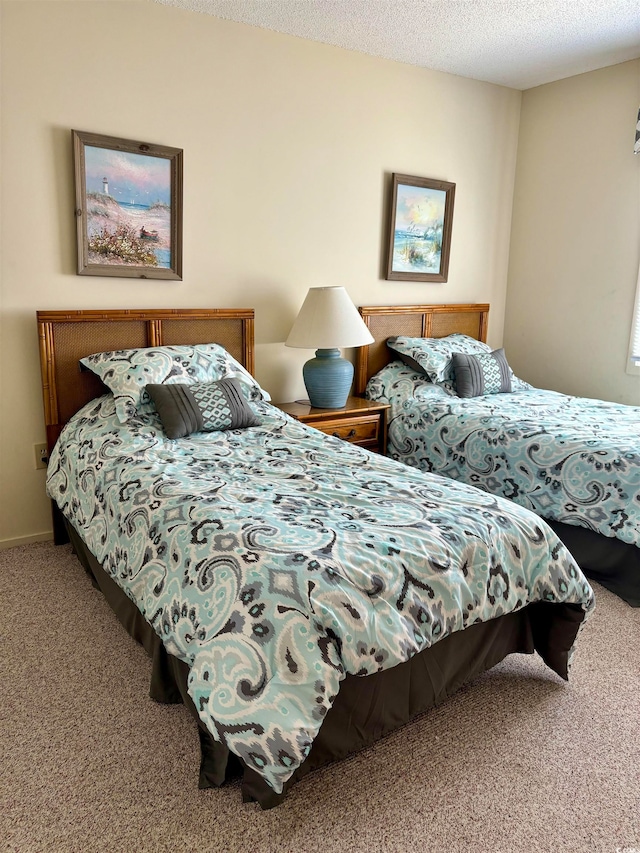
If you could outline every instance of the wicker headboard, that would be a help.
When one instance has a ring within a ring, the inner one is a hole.
[[[79,359],[93,353],[112,350],[178,344],[219,343],[253,374],[254,370],[254,309],[144,309],[140,310],[109,310],[37,311],[44,408],[48,449],[50,453],[63,427],[73,414],[92,399],[106,393],[106,388],[92,372],[80,369]]]
[[[374,343],[359,348],[356,354],[355,393],[360,396],[364,393],[368,379],[393,359],[393,355],[386,345],[387,338],[399,335],[414,337],[443,337],[453,333],[462,333],[486,342],[488,324],[489,304],[444,304],[439,305],[387,306],[360,307],[359,310],[374,339]]]

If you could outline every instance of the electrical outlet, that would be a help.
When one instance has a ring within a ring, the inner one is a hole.
[[[43,469],[47,468],[48,462],[48,453],[46,444],[34,444],[35,461],[35,465],[36,469]]]

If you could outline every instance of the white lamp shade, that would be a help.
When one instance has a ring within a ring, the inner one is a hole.
[[[374,339],[343,286],[310,288],[285,344],[290,347],[316,349],[325,349],[360,346],[372,343]]]

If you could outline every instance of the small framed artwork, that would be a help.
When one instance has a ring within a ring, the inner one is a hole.
[[[72,130],[75,180],[75,212],[77,224],[77,274],[88,275],[182,280],[182,205],[183,153],[181,149]]]
[[[393,173],[393,179],[387,273],[387,280],[399,280],[433,282],[447,282],[452,228],[455,188],[455,183]]]

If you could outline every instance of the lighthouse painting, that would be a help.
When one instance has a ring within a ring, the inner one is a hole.
[[[78,252],[78,274],[147,278],[182,279],[182,150],[72,130],[74,150]]]

